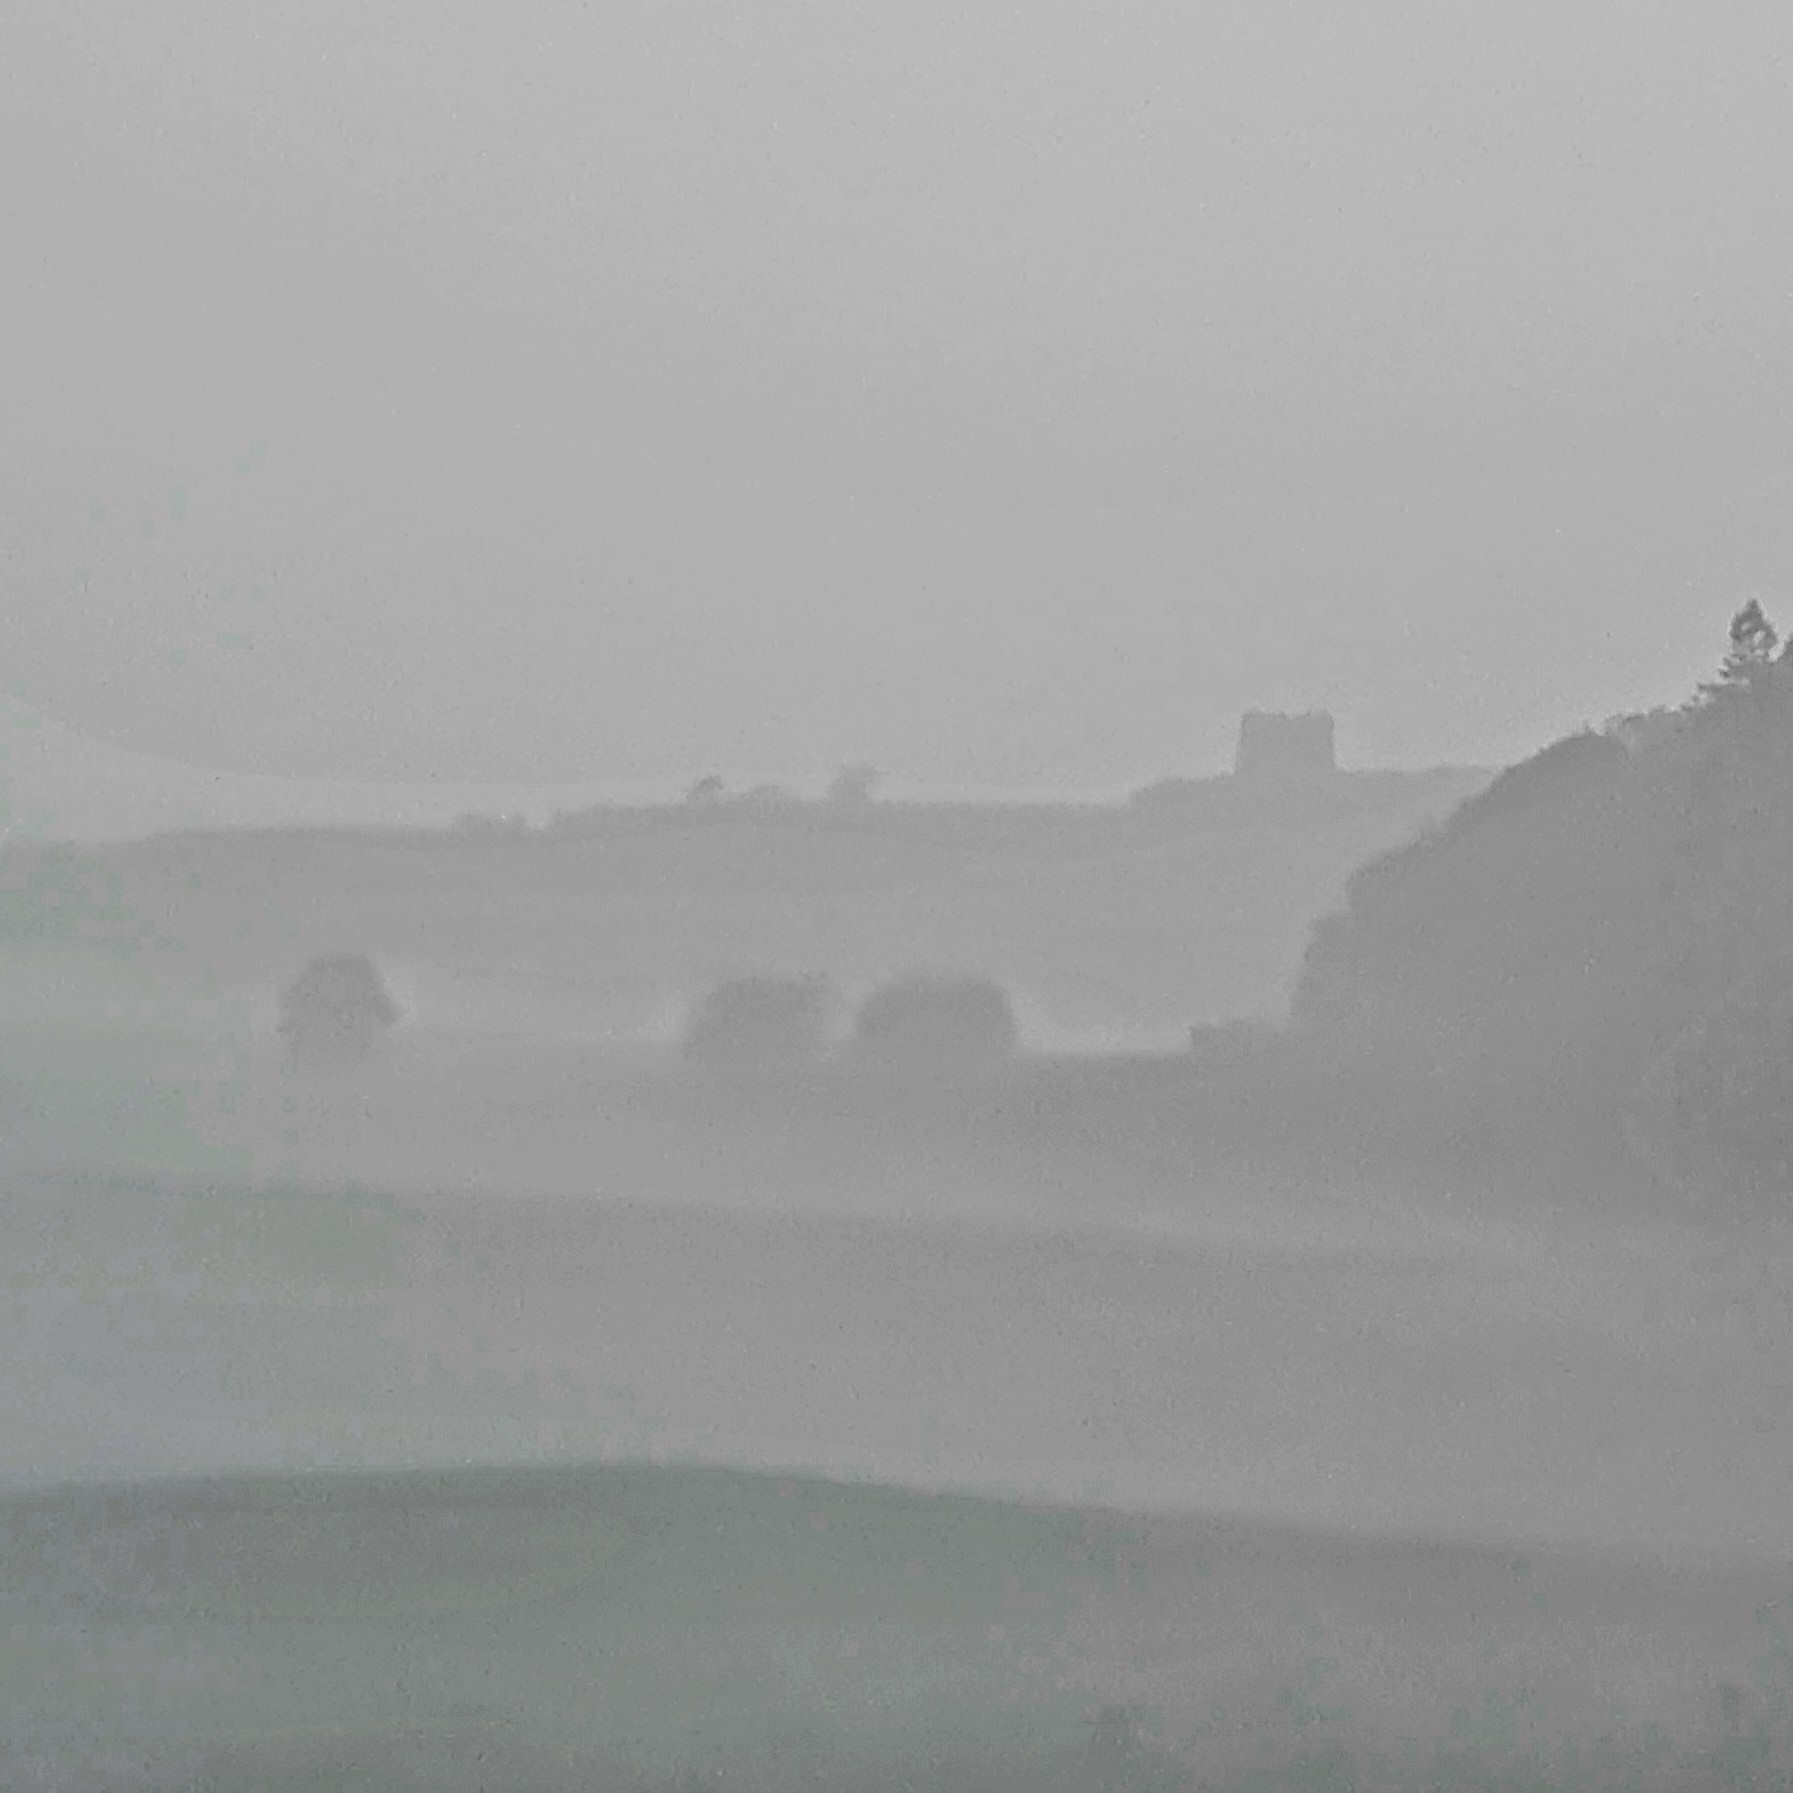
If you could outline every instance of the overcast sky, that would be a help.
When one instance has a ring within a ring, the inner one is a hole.
[[[263,776],[617,782],[725,771],[799,781],[866,757],[915,782],[1092,787],[1221,765],[1242,707],[1329,703],[1355,763],[1498,762],[1619,706],[1677,698],[1717,655],[1733,600],[1758,588],[1793,617],[1793,132],[1788,126],[1793,8],[1763,5],[1372,0],[1353,7],[908,0],[901,6],[458,0],[9,0],[0,16],[0,678],[17,701],[112,746]]]

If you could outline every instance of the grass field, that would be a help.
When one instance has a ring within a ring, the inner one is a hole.
[[[1020,1505],[690,1467],[607,1466],[206,1481],[42,1492],[0,1505],[5,1784],[10,1788],[303,1789],[868,1789],[1345,1788],[1769,1787],[1791,1764],[1788,1577],[1564,1552],[1515,1552],[1205,1520]]]
[[[1793,1595],[1793,1267],[1783,1234],[1458,1191],[1195,1177],[1147,1126],[1088,1131],[1061,1095],[1101,1081],[1036,1065],[996,1091],[692,1085],[604,1048],[433,1041],[355,1079],[291,1081],[241,1043],[171,1040],[152,1028],[0,1041],[0,1481],[0,1787],[95,1788],[984,1788],[1766,1787],[1793,1769],[1786,1603]],[[1135,1096],[1175,1067],[1108,1068]]]

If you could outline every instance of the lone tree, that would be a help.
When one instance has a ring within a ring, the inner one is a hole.
[[[854,1050],[870,1059],[911,1068],[962,1069],[1001,1062],[1013,1054],[1020,1038],[1010,999],[1000,986],[986,979],[914,976],[890,984],[870,994],[858,1009],[854,1031]]]
[[[682,1049],[687,1063],[699,1068],[734,1072],[795,1067],[816,1062],[827,1052],[833,989],[824,979],[806,976],[760,975],[727,980],[710,990],[691,1013]]]
[[[1721,666],[1718,679],[1701,686],[1701,694],[1709,700],[1757,688],[1773,666],[1779,641],[1778,631],[1766,615],[1759,600],[1752,598],[1732,617],[1729,630],[1729,647]]]
[[[379,969],[363,954],[343,954],[314,958],[283,993],[278,1029],[293,1060],[316,1064],[352,1064],[364,1061],[401,1017]]]
[[[839,768],[828,787],[827,798],[832,803],[851,806],[862,806],[872,801],[876,788],[881,781],[881,774],[876,767],[865,763],[852,763]]]

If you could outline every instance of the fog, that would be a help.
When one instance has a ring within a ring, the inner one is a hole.
[[[1377,1532],[1660,1549],[1784,1550],[1785,1364],[1774,1356],[1792,1275],[1778,1233],[1744,1242],[1645,1212],[1628,1221],[1477,1190],[1191,1173],[1110,1131],[1053,1127],[1022,1063],[1004,1095],[838,1070],[738,1088],[681,1070],[669,1039],[588,1043],[413,1023],[387,1063],[357,1073],[284,1069],[271,1043],[273,1002],[249,994],[215,1005],[175,1050],[167,1006],[113,992],[109,1064],[43,1027],[29,1064],[13,1049],[8,1224],[20,1300],[10,1309],[4,1468],[10,1479],[408,1463],[565,1461],[623,1452],[1182,1510],[1229,1511]]]
[[[710,8],[617,17],[543,4],[520,25],[389,1],[367,10],[179,6],[150,28],[83,5],[8,8],[0,314],[21,352],[3,362],[8,687],[76,736],[220,775],[376,782],[680,788],[706,771],[814,785],[851,757],[915,784],[1083,791],[1217,767],[1241,708],[1333,706],[1351,765],[1496,764],[1622,704],[1667,698],[1732,587],[1787,584],[1787,247],[1759,222],[1786,187],[1782,14],[1743,6],[1716,24],[1592,5],[1451,12],[1389,0],[1351,19],[1065,5],[1040,18],[916,13],[898,27],[795,9],[757,31]],[[18,807],[77,816],[108,774],[93,763],[44,769]]]
[[[1651,1734],[1706,1773],[1746,1719],[1779,1751],[1774,1686],[1756,1687],[1789,1550],[1786,1333],[1793,1272],[1785,1231],[1586,1213],[1475,1189],[1188,1173],[1129,1142],[1055,1129],[1026,1062],[1003,1100],[935,1082],[903,1087],[842,1069],[732,1086],[684,1070],[668,1042],[593,1046],[537,1034],[409,1033],[383,1065],[302,1073],[282,1064],[253,991],[172,1028],[168,999],[114,992],[111,1040],[41,1026],[7,1054],[0,1462],[10,1621],[0,1663],[13,1785],[231,1786],[254,1774],[378,1773],[387,1786],[470,1787],[474,1753],[524,1786],[789,1785],[794,1760],[896,1786],[924,1759],[940,1786],[1103,1786],[1091,1722],[1160,1727],[1130,1773],[1265,1772],[1344,1752],[1375,1785],[1415,1745],[1501,1763],[1526,1749],[1565,1774],[1595,1744],[1651,1770]],[[1526,1717],[1463,1737],[1452,1715],[1479,1698]],[[1305,1685],[1334,1720],[1317,1738],[1287,1701]],[[973,1511],[908,1500],[969,1492],[1001,1503]]]
[[[288,956],[261,946],[263,972],[202,975],[181,917],[114,873],[107,888],[164,946],[8,945],[0,1033],[0,1563],[5,1779],[23,1788],[216,1786],[358,1774],[401,1787],[587,1785],[665,1793],[693,1775],[767,1792],[819,1772],[880,1786],[1091,1788],[1169,1786],[1350,1758],[1367,1784],[1398,1786],[1402,1752],[1506,1763],[1528,1750],[1567,1786],[1584,1747],[1661,1772],[1660,1737],[1698,1781],[1757,1727],[1770,1763],[1784,1756],[1774,1681],[1758,1686],[1788,1556],[1790,1246],[1785,1219],[1665,1202],[1635,1166],[1615,1198],[1571,1177],[1423,1158],[1380,1166],[1354,1145],[1348,1093],[1308,1080],[1265,1025],[1179,1042],[1059,1025],[1022,990],[981,1046],[950,978],[923,985],[956,1029],[866,1046],[871,987],[767,1007],[694,1054],[707,988],[557,980],[551,965],[480,978],[420,950],[370,964],[393,1004],[365,1046],[313,1058]],[[318,900],[304,877],[252,898],[198,837],[156,845],[277,938]],[[519,837],[446,837],[425,869],[477,907],[481,867]],[[71,888],[13,876],[11,927]],[[1465,1743],[1457,1714],[1481,1700],[1487,1728]]]
[[[1777,798],[1793,748],[1793,656],[1769,613],[1793,584],[1787,10],[1581,1],[1309,7],[674,5],[8,0],[0,59],[0,1785],[40,1793],[345,1786],[632,1793],[1161,1793],[1200,1788],[1768,1787],[1792,1765],[1793,837]]]

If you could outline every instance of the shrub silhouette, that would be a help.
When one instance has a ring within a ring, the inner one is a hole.
[[[278,1030],[295,1060],[318,1063],[356,1063],[369,1056],[382,1036],[399,1021],[399,1011],[377,967],[363,954],[346,954],[313,958],[283,994]]]
[[[912,1067],[960,1068],[1003,1061],[1017,1049],[1018,1030],[1010,999],[1001,987],[987,980],[910,977],[874,991],[859,1007],[854,1028],[854,1051],[876,1060]]]
[[[695,1008],[686,1030],[682,1051],[688,1063],[705,1068],[739,1070],[768,1069],[816,1062],[826,1052],[832,992],[826,981],[815,977],[761,975],[728,980],[713,988]]]
[[[828,787],[827,796],[829,802],[849,806],[864,806],[872,801],[881,776],[877,768],[865,763],[856,763],[840,767]]]

